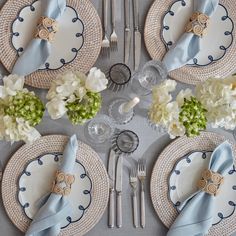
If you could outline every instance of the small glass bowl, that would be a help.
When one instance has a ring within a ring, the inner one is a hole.
[[[111,118],[105,115],[98,115],[93,119],[88,122],[85,128],[85,135],[89,142],[92,143],[97,144],[101,144],[105,143],[110,140],[110,139],[113,135],[115,128],[113,122]]]

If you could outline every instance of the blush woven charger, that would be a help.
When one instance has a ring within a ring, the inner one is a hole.
[[[173,168],[176,163],[180,158],[194,150],[199,151],[210,151],[214,150],[217,146],[226,140],[225,137],[215,133],[207,132],[202,132],[200,136],[193,138],[182,137],[177,139],[165,148],[158,158],[154,166],[151,178],[150,188],[151,190],[151,196],[154,208],[160,219],[168,228],[171,226],[178,215],[177,211],[169,199],[168,188],[168,182],[169,176]],[[208,235],[211,236],[217,236],[221,235],[224,236],[228,236],[236,231],[236,219],[235,215],[225,219],[218,224],[212,227],[211,228]],[[236,160],[236,145],[229,141],[233,148],[234,156]]]
[[[28,163],[33,159],[45,153],[54,152],[63,152],[64,147],[68,140],[68,136],[56,135],[49,135],[41,138],[32,145],[23,145],[10,159],[4,171],[2,179],[2,197],[4,206],[9,217],[18,229],[25,233],[31,221],[25,214],[17,199],[18,187],[18,181],[19,177]],[[79,141],[79,148],[77,154],[77,158],[85,168],[92,182],[92,199],[91,204],[80,221],[71,224],[67,227],[61,230],[60,236],[80,236],[85,234],[95,226],[102,216],[107,206],[109,193],[109,183],[107,173],[105,167],[97,153],[87,145]]]
[[[87,0],[67,0],[67,5],[73,7],[78,12],[79,16],[83,22],[84,26],[84,42],[83,46],[77,54],[77,58],[70,63],[65,65],[61,68],[57,70],[47,70],[37,71],[33,73],[26,77],[25,83],[29,85],[34,87],[48,89],[52,80],[59,74],[69,70],[78,70],[82,72],[87,73],[96,61],[99,55],[101,47],[102,37],[102,28],[100,19],[98,14],[91,1]],[[16,51],[12,45],[11,41],[12,33],[12,23],[15,19],[20,10],[27,5],[31,4],[36,0],[8,0],[3,7],[0,12],[0,48],[1,46],[0,55],[0,59],[5,68],[10,72],[11,72],[14,65],[18,57]]]
[[[236,58],[235,54],[236,48],[236,31],[234,28],[233,35],[234,39],[231,47],[227,51],[225,55],[222,59],[207,66],[185,66],[179,69],[170,72],[170,77],[184,83],[191,84],[196,84],[200,82],[204,81],[208,78],[214,76],[221,77],[225,77],[230,74],[234,73],[236,68]],[[147,16],[145,24],[144,36],[146,47],[152,59],[158,60],[162,60],[167,51],[165,46],[161,38],[162,23],[163,17],[173,3],[173,0],[155,0],[150,9]],[[224,5],[228,11],[228,15],[229,15],[235,24],[236,21],[236,15],[235,0],[220,0],[220,3]],[[188,1],[193,1],[191,0],[185,0]]]

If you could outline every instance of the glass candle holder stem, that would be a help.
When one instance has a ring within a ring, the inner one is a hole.
[[[140,102],[140,99],[137,97],[134,98],[128,102],[126,102],[120,105],[120,106],[119,110],[121,114],[128,113],[132,111],[133,111],[134,107]]]

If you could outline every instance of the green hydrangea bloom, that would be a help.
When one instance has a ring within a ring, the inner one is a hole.
[[[73,102],[67,104],[66,107],[68,109],[67,114],[69,119],[74,125],[81,124],[82,124],[88,120],[91,119],[96,116],[101,107],[101,103],[102,101],[100,93],[87,92],[85,96],[83,97],[82,101],[78,101],[80,100],[78,99]]]
[[[34,93],[28,92],[17,92],[17,94],[8,98],[8,102],[6,103],[4,107],[4,111],[5,115],[9,115],[11,117],[18,118],[22,118],[27,121],[28,121],[30,125],[34,127],[40,123],[42,119],[45,109],[44,105],[41,101]]]
[[[201,131],[206,129],[207,122],[206,113],[207,111],[202,105],[195,97],[191,97],[191,99],[190,100],[184,99],[184,103],[182,107],[181,106],[181,111],[179,115],[179,121],[185,126],[186,130],[186,135],[189,137],[193,137],[199,135]]]

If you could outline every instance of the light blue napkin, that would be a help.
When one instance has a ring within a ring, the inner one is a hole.
[[[34,218],[26,233],[26,236],[55,236],[59,234],[61,227],[60,222],[66,218],[71,212],[71,208],[66,196],[58,195],[60,194],[51,193],[46,202],[39,210],[34,217]],[[63,153],[62,161],[61,165],[58,169],[68,174],[72,174],[74,168],[76,157],[76,153],[78,148],[78,144],[77,140],[76,135],[73,135],[68,142]]]
[[[168,72],[179,68],[187,64],[200,52],[201,48],[201,37],[197,36],[192,33],[184,33],[165,55],[162,61],[163,63],[166,67]],[[193,0],[194,4],[193,11],[195,12],[197,11],[205,14],[209,16],[212,16],[216,10],[218,6],[219,2],[219,0]]]
[[[42,40],[38,38],[36,39],[32,39],[32,40],[26,48],[23,53],[18,59],[15,64],[12,71],[12,74],[15,74],[25,76],[30,74],[36,71],[45,63],[49,56],[51,52],[51,43],[45,40]],[[41,0],[42,10],[42,14],[40,15],[45,16],[57,20],[61,17],[64,12],[66,8],[66,0]]]
[[[209,194],[203,191],[199,190],[182,203],[179,209],[181,211],[179,215],[169,230],[166,236],[203,236],[207,234],[209,229],[212,225],[214,209],[215,205],[215,196]],[[234,161],[233,152],[230,144],[226,141],[217,147],[212,154],[209,164],[209,169],[222,175],[223,176],[227,174],[230,169],[232,169]],[[223,192],[218,194],[224,194]]]

